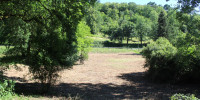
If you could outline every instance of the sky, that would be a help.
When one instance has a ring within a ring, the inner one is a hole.
[[[177,4],[177,0],[171,0],[167,2],[165,1],[167,0],[100,0],[101,3],[112,2],[122,3],[125,2],[125,3],[134,2],[139,5],[145,5],[151,1],[152,2],[154,2],[158,5],[162,5],[162,6],[166,4],[169,4],[171,6],[175,6]]]

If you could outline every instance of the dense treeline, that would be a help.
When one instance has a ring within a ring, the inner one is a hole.
[[[164,7],[157,5],[153,2],[150,2],[146,5],[136,5],[135,3],[131,2],[129,3],[120,3],[122,4],[116,3],[107,3],[103,4],[97,2],[95,6],[88,9],[88,13],[86,17],[85,18],[87,22],[91,29],[91,32],[94,34],[102,33],[108,35],[111,41],[116,40],[120,42],[122,42],[122,40],[127,40],[127,44],[132,37],[136,37],[141,41],[141,45],[143,40],[155,39],[158,31],[166,31],[165,34],[167,37],[171,37],[171,36],[176,34],[178,30],[179,24],[176,18],[176,10],[173,10],[169,5],[165,5]],[[158,21],[160,13],[161,14],[163,14],[164,22],[160,22]],[[160,26],[166,29],[162,30],[158,30],[158,26],[162,23],[166,25],[165,26]]]

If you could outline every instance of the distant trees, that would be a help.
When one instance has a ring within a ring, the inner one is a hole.
[[[93,8],[88,9],[88,13],[89,12],[86,18],[87,23],[90,27],[92,31],[90,31],[94,34],[101,33],[107,34],[112,42],[116,40],[120,42],[121,42],[126,39],[127,45],[131,37],[136,36],[140,36],[140,40],[142,39],[141,43],[142,42],[144,38],[149,36],[152,33],[156,33],[151,31],[156,31],[151,29],[157,27],[158,12],[159,14],[163,9],[163,8],[158,6],[154,3],[151,4],[151,3],[149,5],[147,6],[136,5],[136,4],[132,2],[130,3],[120,3],[122,4],[114,3],[107,3],[103,4],[97,3],[96,4]],[[134,15],[138,15],[144,19],[139,18]],[[93,30],[98,30],[98,32],[94,32]],[[141,23],[137,20],[142,20],[142,22]],[[93,20],[96,19],[98,20]]]
[[[136,22],[136,27],[137,37],[138,35],[140,42],[141,40],[141,44],[142,46],[142,42],[144,38],[145,37],[150,33],[152,28],[151,29],[151,24],[150,20],[142,16],[137,16],[136,19],[137,19]]]

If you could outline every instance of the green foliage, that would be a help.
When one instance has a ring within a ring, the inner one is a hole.
[[[91,36],[92,34],[90,32],[90,27],[86,25],[87,24],[83,21],[81,21],[78,26],[77,29],[76,33],[77,39],[78,52],[80,56],[80,58],[79,58],[81,63],[88,58],[88,54],[91,48],[91,47],[93,40],[92,41]]]
[[[14,90],[15,82],[11,80],[7,81],[9,80],[5,80],[4,82],[0,82],[0,98],[9,97],[15,96],[14,95],[14,91],[13,93]]]
[[[92,35],[93,34],[98,34],[100,32],[102,23],[103,21],[102,15],[101,15],[100,11],[97,10],[92,7],[91,7],[87,9],[87,14],[85,18],[88,26],[90,27]]]
[[[175,78],[177,69],[175,68],[174,67],[175,62],[174,59],[177,54],[177,49],[165,38],[161,37],[154,42],[152,42],[143,49],[142,52],[143,57],[147,59],[146,60],[145,67],[149,67],[147,75],[151,80],[156,81],[162,81],[160,82],[172,80]]]
[[[196,95],[191,94],[193,95],[189,95],[179,94],[173,94],[175,95],[171,96],[170,100],[171,98],[171,100],[200,100],[200,99],[199,99],[196,97],[194,96]]]
[[[4,82],[0,82],[0,100],[27,100],[29,99],[22,96],[20,96],[14,93],[15,82],[11,80],[5,80]]]
[[[35,79],[38,79],[44,84],[48,83],[48,87],[53,83],[58,75],[57,72],[64,68],[69,68],[79,59],[78,51],[76,31],[79,21],[84,17],[85,13],[85,8],[87,8],[97,0],[82,0],[78,1],[68,0],[57,1],[53,0],[8,0],[6,1],[0,2],[0,9],[1,31],[0,36],[2,44],[12,45],[13,47],[7,54],[4,58],[1,59],[1,65],[10,64],[10,62],[20,63],[25,64],[30,66],[30,72],[33,73]],[[17,60],[12,58],[18,58]]]
[[[176,15],[177,11],[173,10],[168,10],[167,19],[166,20],[167,24],[166,28],[167,38],[173,45],[177,45],[176,44],[177,39],[182,33],[180,29],[180,22],[176,19],[177,17],[177,13]]]
[[[138,15],[135,16],[136,22],[136,29],[137,35],[139,38],[141,42],[142,45],[142,41],[143,41],[145,36],[149,36],[148,35],[151,31],[152,30],[151,25],[151,21],[148,19],[142,16]]]
[[[0,46],[0,57],[4,56],[4,54],[8,49],[4,46]]]
[[[168,35],[166,31],[167,22],[166,21],[166,16],[164,11],[160,11],[162,12],[159,14],[158,22],[158,26],[157,35],[154,40],[158,39],[159,37],[163,37],[168,38]]]

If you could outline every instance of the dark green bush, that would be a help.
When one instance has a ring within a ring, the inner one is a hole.
[[[163,82],[175,79],[178,69],[174,66],[176,66],[175,59],[175,57],[177,53],[177,49],[165,38],[161,38],[163,37],[160,38],[156,40],[158,41],[152,42],[143,49],[142,54],[144,58],[146,58],[145,68],[146,67],[148,67],[149,68],[147,72],[147,77],[148,75],[150,80],[156,81]]]
[[[147,75],[151,80],[159,82],[184,82],[184,83],[188,82],[192,83],[196,83],[200,82],[200,61],[200,46],[196,43],[192,41],[191,42],[187,42],[191,40],[189,40],[184,36],[185,37],[181,37],[181,39],[178,39],[176,47],[173,46],[168,40],[164,38],[160,38],[156,41],[155,42],[151,42],[147,47],[143,49],[142,53],[144,58],[146,58],[146,62],[145,67],[148,67]]]

